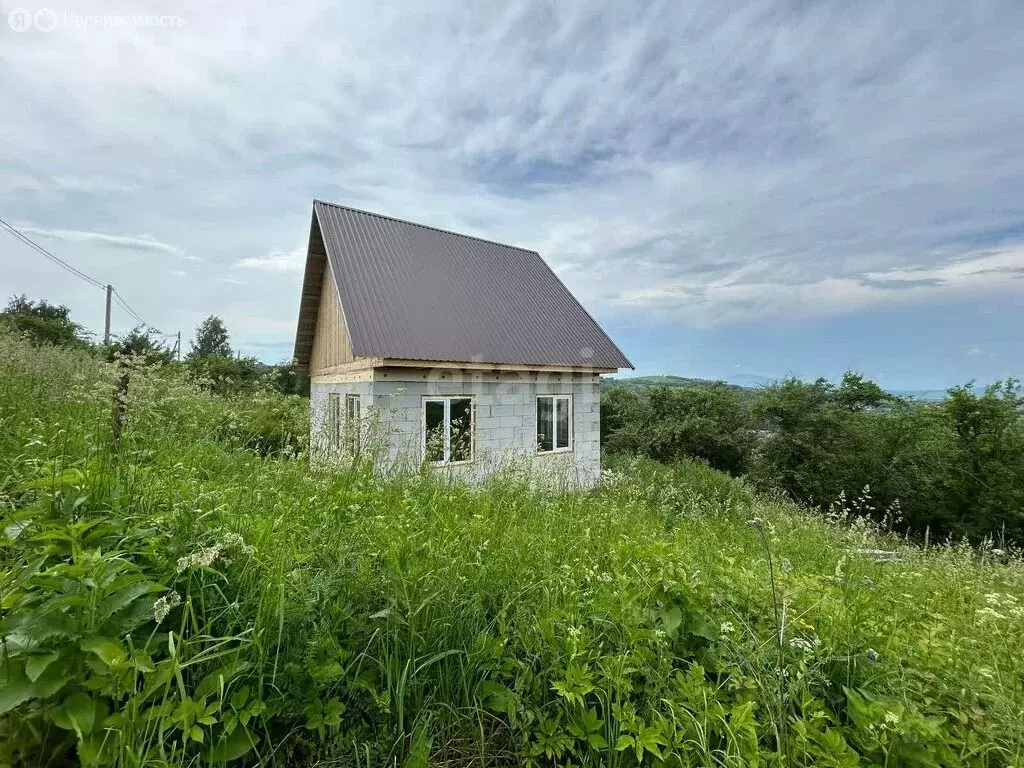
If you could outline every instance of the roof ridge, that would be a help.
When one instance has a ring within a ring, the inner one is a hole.
[[[446,234],[513,249],[540,256],[538,251],[493,240],[408,220],[347,205],[335,203],[314,198],[313,203],[346,210],[396,222],[418,227]]]

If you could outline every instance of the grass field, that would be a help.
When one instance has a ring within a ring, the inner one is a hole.
[[[583,493],[545,493],[514,468],[481,489],[447,484],[427,474],[386,480],[358,467],[335,473],[312,472],[302,450],[306,402],[262,392],[231,400],[209,395],[172,372],[132,367],[126,404],[128,423],[116,455],[111,448],[111,408],[117,370],[87,353],[35,348],[0,334],[0,611],[0,764],[33,765],[462,765],[876,766],[1024,765],[1024,562],[1017,552],[945,544],[922,549],[873,529],[854,514],[868,497],[835,509],[830,518],[752,494],[743,484],[701,466],[615,461],[601,488]]]

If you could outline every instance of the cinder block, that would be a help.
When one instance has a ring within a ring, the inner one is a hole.
[[[522,418],[513,416],[503,416],[498,419],[498,426],[501,428],[505,428],[522,429]]]
[[[493,418],[510,417],[514,415],[514,409],[512,405],[491,405],[491,417]]]

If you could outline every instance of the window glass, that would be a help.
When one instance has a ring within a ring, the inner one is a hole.
[[[561,449],[569,448],[570,424],[570,400],[567,396],[554,398],[556,410],[555,449]]]
[[[537,450],[542,452],[553,450],[554,442],[554,426],[553,401],[553,397],[538,397],[537,402]]]
[[[425,426],[426,432],[424,461],[433,462],[443,462],[445,457],[445,426],[444,422],[445,404],[444,400],[428,400],[425,404]]]
[[[472,401],[468,398],[452,399],[450,401],[450,462],[469,461],[472,457]]]
[[[359,395],[347,395],[346,402],[345,436],[349,452],[356,452],[359,448],[360,426],[360,399]]]
[[[332,392],[328,397],[327,429],[329,446],[333,449],[340,448],[341,413],[340,395]]]

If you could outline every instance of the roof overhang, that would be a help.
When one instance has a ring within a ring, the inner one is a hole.
[[[308,372],[324,276],[329,266],[325,247],[315,209],[311,215],[310,231],[307,249],[293,357],[295,370]]]

